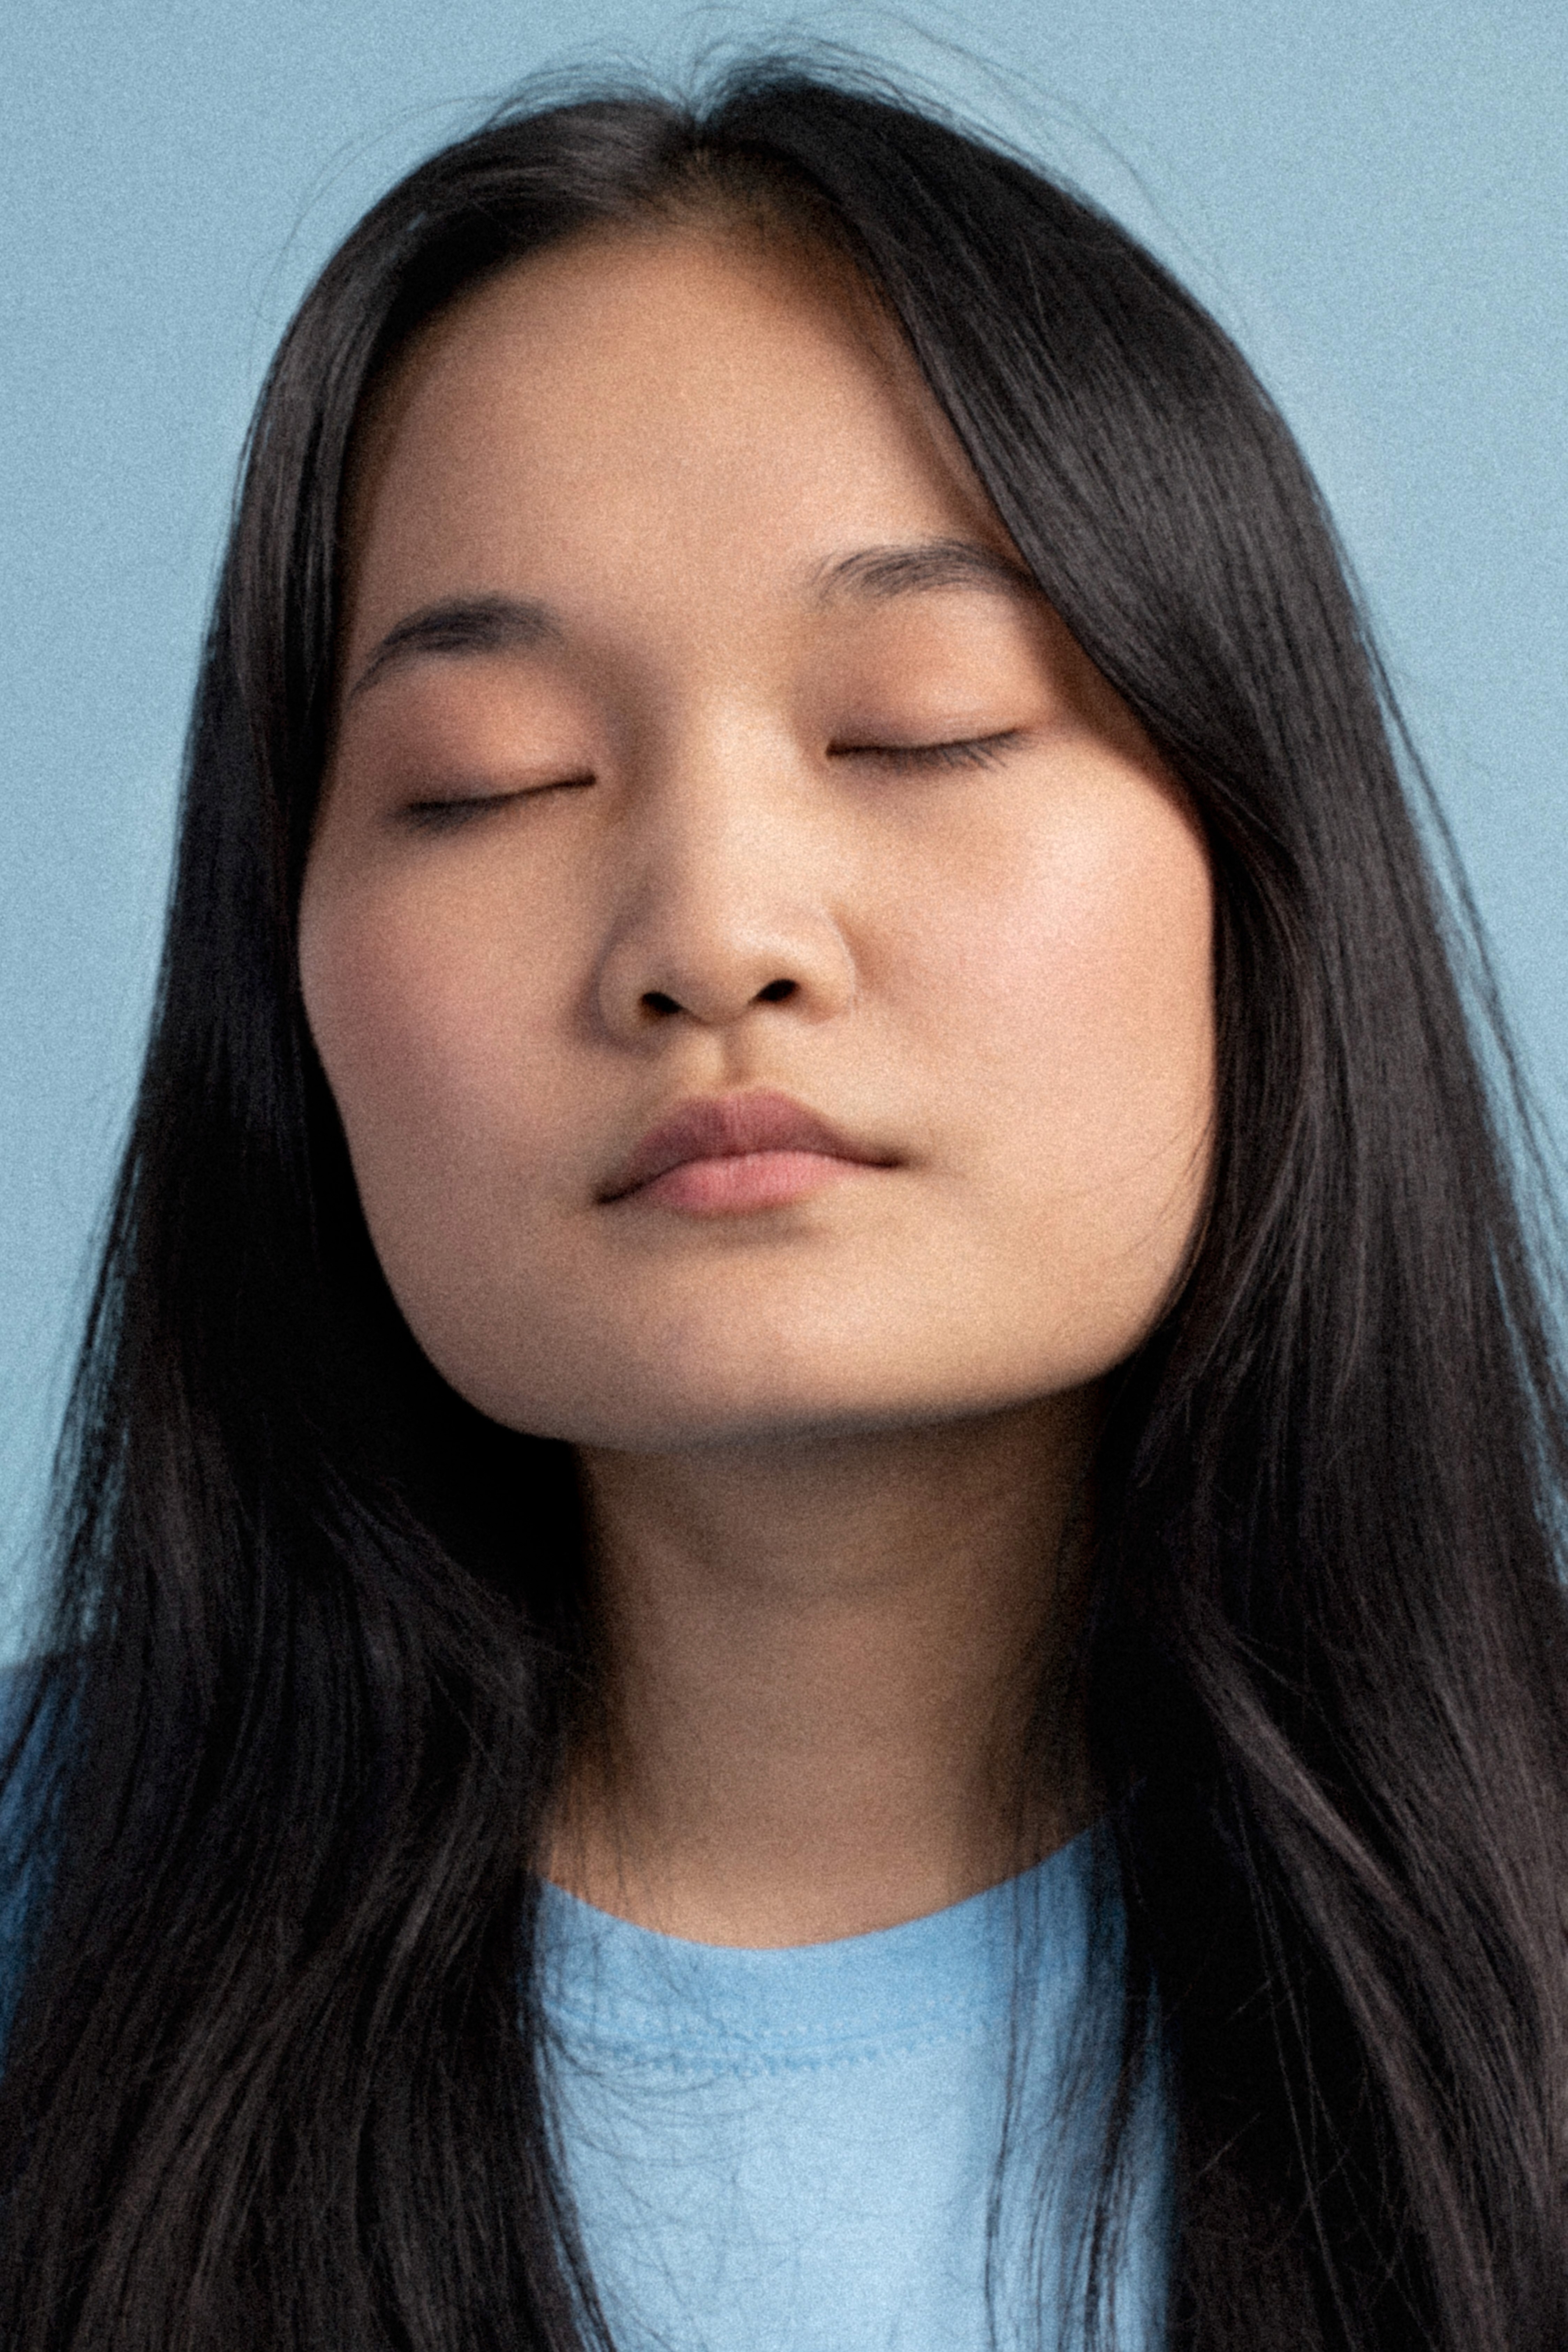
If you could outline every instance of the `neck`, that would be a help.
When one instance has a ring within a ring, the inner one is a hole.
[[[886,1927],[965,1898],[1051,1851],[1089,1818],[1079,1727],[1065,1670],[1080,1612],[1084,1485],[1096,1412],[1090,1391],[931,1429],[648,1454],[588,1451],[582,1455],[601,1642],[600,1704],[578,1743],[549,1866],[557,1881],[605,1910],[696,1941],[761,1947],[817,1941]]]

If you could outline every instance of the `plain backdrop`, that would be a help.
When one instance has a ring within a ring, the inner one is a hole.
[[[0,472],[5,522],[0,681],[0,1654],[25,1641],[39,1496],[101,1213],[135,1079],[159,943],[183,723],[246,416],[273,343],[312,274],[366,205],[400,172],[544,68],[642,68],[678,83],[713,55],[831,37],[894,67],[1086,187],[1145,237],[1220,315],[1281,400],[1328,493],[1476,889],[1531,1072],[1560,1132],[1568,1127],[1568,19],[1563,0],[986,0],[982,7],[779,11],[606,0],[7,0],[0,33]]]

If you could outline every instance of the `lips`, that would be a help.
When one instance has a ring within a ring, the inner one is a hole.
[[[864,1165],[894,1165],[889,1157],[855,1144],[821,1118],[780,1092],[753,1092],[696,1099],[683,1105],[644,1136],[600,1195],[601,1202],[620,1201],[688,1162],[730,1159],[765,1153],[803,1153]]]

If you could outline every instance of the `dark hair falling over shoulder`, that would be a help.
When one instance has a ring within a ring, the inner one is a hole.
[[[1563,1538],[1568,1413],[1516,1175],[1516,1094],[1458,906],[1439,896],[1402,787],[1389,704],[1317,495],[1279,417],[1226,336],[1122,229],[1030,168],[873,89],[763,64],[694,110],[643,94],[510,110],[413,173],[360,226],[308,295],[264,391],[202,671],[158,1013],[63,1453],[56,1616],[10,1832],[33,1846],[28,1954],[0,2094],[0,2338],[11,2352],[474,2351],[595,2341],[595,2304],[551,2159],[530,1974],[533,1839],[589,1655],[577,1616],[580,1526],[565,1449],[498,1433],[455,1399],[414,1349],[377,1270],[298,996],[293,922],[327,728],[343,468],[363,392],[423,319],[487,271],[593,224],[739,206],[835,242],[882,293],[1027,564],[1183,782],[1205,824],[1217,883],[1220,1107],[1212,1201],[1182,1297],[1124,1375],[1105,1433],[1086,1683],[1095,1765],[1113,1798],[1128,1941],[1124,2120],[1145,2053],[1163,2069],[1176,2141],[1170,2340],[1204,2352],[1558,2352],[1568,2342]],[[1131,2146],[1111,2116],[1100,2212],[1111,2219]],[[1059,2315],[998,2313],[1001,2329],[1048,2338]]]

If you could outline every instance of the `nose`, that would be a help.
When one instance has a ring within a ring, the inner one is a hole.
[[[684,1022],[722,1029],[770,1007],[787,1007],[794,1017],[815,1021],[832,1017],[853,1002],[853,961],[833,903],[834,848],[823,811],[779,759],[733,741],[703,749],[688,745],[663,776],[641,779],[633,814],[621,837],[617,902],[596,979],[600,1015],[612,1035],[631,1043]]]

